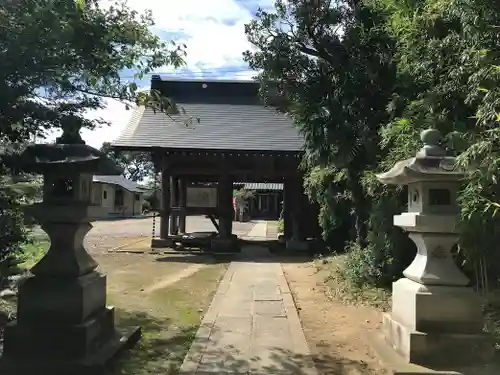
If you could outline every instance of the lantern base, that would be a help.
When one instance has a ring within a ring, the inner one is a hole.
[[[486,361],[481,363],[475,363],[471,365],[456,365],[454,361],[441,366],[424,366],[412,363],[405,359],[393,349],[391,345],[386,340],[381,332],[369,332],[367,338],[370,344],[372,353],[378,360],[388,374],[393,375],[488,375],[500,373],[500,369],[497,364],[490,361]]]
[[[139,340],[141,336],[141,331],[140,327],[129,327],[122,329],[114,329],[106,339],[101,341],[97,347],[86,355],[77,359],[52,359],[40,357],[36,358],[21,352],[10,355],[4,353],[0,360],[0,373],[3,375],[30,375],[34,374],[45,375],[102,375],[106,374],[114,360],[122,351],[135,345]],[[43,351],[43,346],[39,351]]]
[[[95,271],[79,277],[46,277],[34,276],[26,280],[20,287],[17,313],[17,319],[6,326],[4,332],[4,347],[0,370],[1,374],[14,374],[18,375],[31,374],[49,375],[98,374],[105,366],[120,350],[137,341],[140,337],[140,328],[135,328],[125,331],[118,331],[115,325],[115,311],[113,307],[106,307],[106,277]]]
[[[494,341],[489,334],[481,332],[474,334],[437,333],[413,331],[393,318],[390,314],[384,314],[383,319],[383,331],[386,342],[392,347],[394,351],[400,355],[405,362],[425,366],[436,367],[459,366],[473,365],[475,363],[479,363],[490,360],[494,355]]]
[[[383,321],[383,332],[386,340],[394,350],[402,356],[405,361],[425,366],[436,365],[456,364],[462,360],[468,364],[472,359],[482,361],[492,356],[494,352],[494,342],[491,336],[482,331],[483,325],[481,304],[479,298],[473,290],[467,287],[433,286],[424,286],[408,279],[403,278],[393,284],[392,314],[384,314]]]

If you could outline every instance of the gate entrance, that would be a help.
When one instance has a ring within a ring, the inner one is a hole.
[[[259,84],[252,81],[163,80],[158,76],[152,76],[151,87],[170,98],[182,109],[178,114],[168,115],[141,107],[136,109],[128,126],[113,144],[114,149],[151,152],[156,166],[161,175],[161,199],[162,204],[159,236],[155,243],[169,245],[169,240],[185,228],[185,216],[193,214],[206,214],[218,219],[218,240],[232,240],[232,224],[234,217],[233,203],[234,183],[239,181],[258,182],[265,184],[282,184],[283,215],[286,238],[301,241],[316,234],[316,216],[302,190],[302,176],[298,169],[304,142],[290,118],[263,104],[258,94]],[[263,193],[253,203],[254,209],[262,215],[272,215],[279,218],[281,197],[279,191]]]

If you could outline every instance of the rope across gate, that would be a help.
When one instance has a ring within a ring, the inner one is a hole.
[[[159,201],[157,189],[158,187],[158,176],[159,174],[157,170],[155,170],[154,180],[153,185],[153,190],[155,198],[154,200],[155,204],[157,201],[158,207],[153,207],[152,212],[153,210],[152,230],[152,239],[153,241],[156,236],[156,222],[157,210],[159,210]]]

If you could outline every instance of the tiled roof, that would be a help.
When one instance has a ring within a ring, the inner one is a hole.
[[[237,182],[233,185],[243,187],[243,189],[248,190],[268,190],[279,191],[283,190],[283,183],[267,183],[255,182],[257,183],[251,182]]]
[[[145,189],[137,183],[133,181],[129,180],[122,176],[114,176],[110,175],[108,176],[104,175],[102,176],[93,176],[93,182],[105,183],[108,184],[117,185],[129,191],[137,193],[144,193]]]
[[[259,103],[257,97],[252,99],[251,95],[256,86],[254,82],[229,83],[217,82],[217,90],[212,89],[211,95],[204,96],[198,93],[191,85],[184,95],[181,87],[184,82],[175,82],[174,91],[179,93],[177,98],[173,95],[173,100],[187,113],[170,117],[165,114],[141,107],[135,110],[130,121],[123,132],[111,145],[122,149],[147,148],[224,150],[301,152],[304,144],[303,138],[298,132],[291,118]],[[228,92],[235,89],[234,85],[243,85],[244,96],[240,91],[235,91],[236,98],[224,94],[225,84]],[[186,122],[189,118],[196,119],[186,126]],[[185,83],[192,85],[193,81]],[[239,99],[236,95],[243,95]],[[201,88],[197,91],[203,92]]]

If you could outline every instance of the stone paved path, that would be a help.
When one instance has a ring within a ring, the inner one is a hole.
[[[250,238],[266,238],[267,232],[267,222],[265,221],[256,221],[255,224],[245,237]]]
[[[248,254],[266,254],[267,258],[258,260],[252,259],[237,261],[231,263],[220,285],[212,303],[202,322],[197,334],[180,370],[181,375],[193,374],[204,375],[214,374],[303,375],[317,375],[301,326],[293,299],[279,263],[275,262],[262,248],[250,245],[242,252]]]

